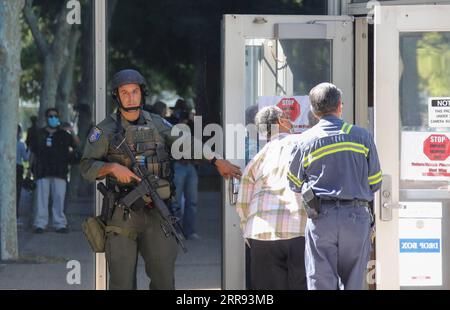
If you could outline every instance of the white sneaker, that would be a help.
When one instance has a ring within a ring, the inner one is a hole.
[[[190,235],[186,238],[189,240],[198,240],[203,239],[196,233],[194,233]]]

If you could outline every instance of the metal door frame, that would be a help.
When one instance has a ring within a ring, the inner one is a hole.
[[[94,23],[95,27],[94,31],[95,61],[95,123],[97,124],[103,120],[106,116],[106,63],[107,59],[106,50],[106,39],[107,41],[106,31],[107,27],[106,22],[106,0],[95,0],[94,5]],[[105,254],[103,253],[99,254],[95,253],[95,290],[106,290],[107,286],[107,270]],[[95,190],[95,211],[96,215],[99,215],[101,211],[101,203],[102,199],[100,193]]]
[[[367,1],[363,3],[351,3],[351,0],[328,0],[331,2],[340,2],[340,8],[342,14],[351,15],[364,15],[371,14],[371,6],[366,5],[371,1]],[[389,6],[410,5],[431,5],[446,4],[450,4],[450,0],[393,0],[395,1],[377,2],[382,6]]]
[[[374,82],[375,94],[375,139],[378,150],[383,173],[392,176],[392,200],[394,204],[399,202],[400,144],[400,121],[399,90],[400,80],[399,61],[400,57],[399,38],[400,33],[407,32],[450,31],[450,26],[448,20],[450,13],[450,8],[443,10],[443,6],[437,7],[422,5],[409,6],[378,6],[375,11],[375,33],[374,37],[375,59],[375,78]],[[380,194],[378,194],[375,201],[375,207],[377,231],[376,245],[377,253],[377,289],[400,289],[399,265],[398,209],[392,209],[392,221],[381,221],[380,217],[381,209]],[[387,74],[378,74],[381,72],[387,72]],[[434,18],[425,18],[430,15]]]
[[[222,70],[223,74],[222,81],[222,122],[224,126],[225,138],[227,134],[227,124],[241,124],[245,111],[244,99],[245,91],[245,40],[255,38],[276,39],[274,24],[306,24],[338,22],[353,22],[353,18],[346,16],[314,16],[266,15],[262,16],[254,15],[223,15],[222,34],[223,57]],[[239,218],[235,210],[229,204],[228,192],[230,187],[227,181],[223,186],[223,215],[222,288],[227,289],[245,289],[245,268],[244,243],[239,225]],[[349,121],[353,122],[354,118],[353,93],[353,27],[343,27],[338,30],[336,24],[327,26],[327,35],[322,39],[333,39],[332,54],[332,81],[339,81],[339,85],[344,93],[344,117]],[[244,168],[244,160],[232,160],[231,162]],[[225,140],[225,153],[230,146],[226,144],[230,142]],[[349,64],[342,60],[349,59]]]

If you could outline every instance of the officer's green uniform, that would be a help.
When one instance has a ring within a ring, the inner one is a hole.
[[[174,289],[174,269],[177,252],[177,245],[174,238],[165,236],[161,228],[162,219],[157,210],[145,207],[143,199],[133,205],[129,215],[121,208],[116,206],[112,218],[107,221],[107,236],[105,249],[110,275],[109,289],[136,289],[136,275],[137,255],[139,251],[144,259],[146,273],[151,280],[150,289]],[[168,151],[171,145],[176,138],[170,135],[171,127],[169,123],[159,116],[142,111],[136,124],[127,122],[123,117],[121,122],[126,140],[134,155],[145,156],[147,169],[163,178],[170,178],[170,159]],[[118,127],[115,113],[92,129],[85,148],[80,167],[83,177],[91,181],[96,180],[99,171],[105,163],[116,162],[130,168],[130,160],[118,150],[114,149],[111,144],[114,135]],[[112,177],[107,176],[107,184],[109,188],[116,185],[122,190],[127,188],[122,184],[118,184]]]

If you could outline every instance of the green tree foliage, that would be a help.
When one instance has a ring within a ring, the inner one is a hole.
[[[41,91],[43,76],[43,57],[34,39],[30,28],[22,14],[20,21],[22,32],[22,45],[21,62],[22,66],[20,95],[23,101],[24,100],[35,102],[39,101],[39,95]],[[44,37],[48,40],[49,44],[53,43],[54,35],[55,30],[56,32],[58,11],[61,9],[62,1],[37,0],[33,0],[33,9],[38,19],[38,27]]]
[[[20,19],[22,31],[22,47],[21,60],[22,68],[20,86],[20,95],[22,100],[36,102],[38,101],[39,94],[41,90],[41,82],[43,73],[42,66],[41,57],[30,30],[23,18]]]
[[[148,79],[151,91],[156,94],[167,89],[176,89],[179,94],[186,97],[199,97],[200,104],[207,105],[213,101],[212,108],[200,107],[200,111],[218,114],[220,98],[220,55],[221,18],[223,14],[324,14],[327,1],[307,0],[224,0],[220,1],[198,0],[193,1],[177,0],[118,0],[114,14],[107,19],[112,21],[109,26],[108,57],[109,76],[118,70],[127,67],[139,68]],[[21,99],[37,102],[42,89],[43,73],[43,57],[36,45],[30,30],[24,19],[21,19],[23,40],[21,87]],[[34,0],[33,9],[38,19],[39,29],[51,45],[55,31],[58,26],[57,17],[63,1]],[[78,50],[75,68],[74,83],[82,83],[83,57]],[[80,44],[90,44],[84,39],[88,36],[84,32]],[[71,102],[80,101],[74,92]],[[89,4],[83,0],[81,2],[83,9]],[[87,17],[81,16],[85,23]],[[111,6],[110,0],[107,5]]]
[[[153,92],[169,88],[177,90],[180,95],[187,97],[197,96],[197,110],[205,116],[213,115],[210,120],[217,122],[220,108],[221,24],[222,14],[325,14],[326,1],[312,0],[226,0],[219,1],[201,0],[190,1],[182,0],[119,0],[111,23],[109,35],[109,66],[110,74],[125,67],[132,67],[139,68],[145,75],[149,81],[150,87]]]
[[[441,32],[424,33],[422,39],[418,41],[417,48],[417,58],[419,79],[419,90],[426,92],[428,96],[436,97],[441,96],[450,96],[450,34]]]

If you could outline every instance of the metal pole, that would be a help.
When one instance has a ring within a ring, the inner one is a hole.
[[[328,11],[328,15],[341,15],[340,4],[341,4],[341,0],[328,0],[328,7],[327,5]]]
[[[106,38],[106,31],[107,27],[106,22],[106,0],[95,0],[94,7],[94,23],[95,27],[94,31],[95,45],[95,122],[96,124],[103,120],[106,116]],[[106,259],[104,253],[100,254],[95,254],[95,288],[98,290],[104,290],[107,288],[106,281],[107,274],[106,265]],[[96,206],[95,211],[96,215],[100,214],[101,202],[101,198],[99,193],[95,190]]]

